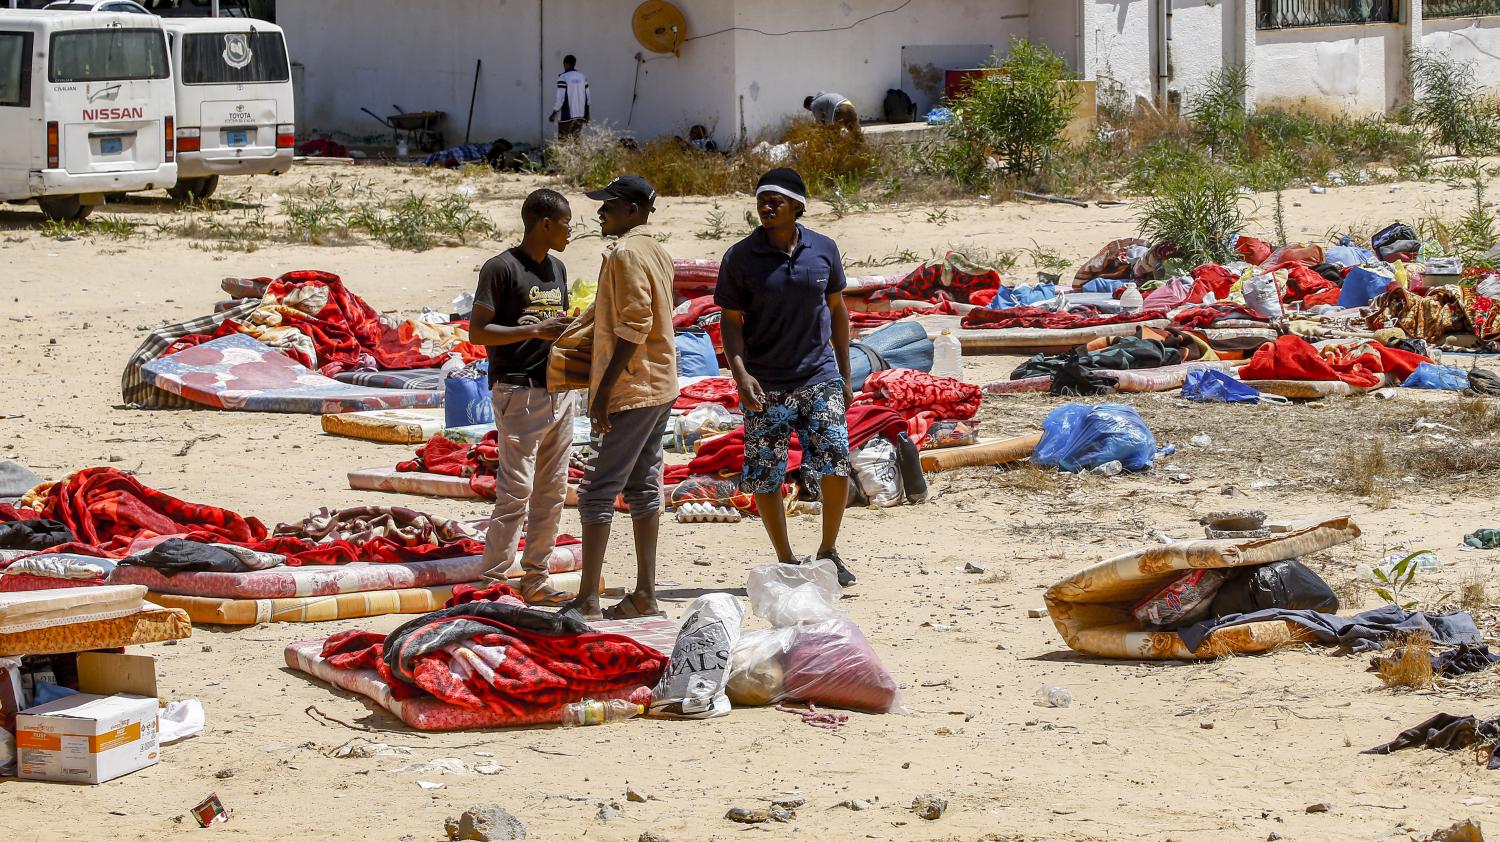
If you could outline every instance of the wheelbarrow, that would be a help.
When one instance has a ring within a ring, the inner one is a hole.
[[[407,145],[412,146],[426,153],[436,152],[446,148],[443,134],[437,127],[445,117],[445,112],[439,111],[406,112],[397,105],[392,105],[398,113],[383,118],[366,108],[360,109],[394,132],[394,140],[399,147],[404,134]]]

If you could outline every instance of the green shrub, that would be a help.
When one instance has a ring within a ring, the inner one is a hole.
[[[1005,175],[1030,179],[1045,171],[1054,152],[1064,144],[1063,132],[1075,113],[1076,93],[1069,87],[1057,83],[1074,78],[1064,59],[1046,47],[1019,38],[1012,41],[1007,57],[995,65],[996,71],[974,79],[966,93],[953,104],[958,118],[950,128],[956,140],[961,141],[966,159],[960,171],[968,178],[979,182],[990,168],[988,157],[993,154]]]
[[[1177,257],[1191,264],[1209,261],[1223,263],[1234,258],[1229,242],[1231,236],[1243,229],[1245,221],[1242,206],[1244,198],[1234,174],[1223,166],[1207,166],[1197,169],[1182,170],[1163,179],[1146,199],[1137,215],[1141,236],[1155,243],[1169,242],[1178,247]]]
[[[1451,149],[1454,155],[1478,154],[1493,146],[1490,136],[1494,130],[1496,121],[1492,108],[1482,100],[1473,65],[1436,51],[1417,50],[1412,57],[1411,72],[1414,91],[1412,115],[1419,125],[1430,129],[1434,140],[1442,147]]]
[[[1248,123],[1245,98],[1248,87],[1247,69],[1244,64],[1233,64],[1211,73],[1202,88],[1195,92],[1188,104],[1186,111],[1189,122],[1194,126],[1201,140],[1215,154],[1226,157],[1236,155],[1242,147]]]

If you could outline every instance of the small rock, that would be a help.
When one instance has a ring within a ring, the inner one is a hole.
[[[219,770],[215,773],[215,777],[220,780],[232,778],[235,774],[235,770],[231,768],[227,768]]]
[[[1213,730],[1216,724],[1212,722],[1200,722],[1200,728],[1204,730]]]
[[[1434,832],[1430,838],[1430,842],[1483,842],[1483,835],[1479,823],[1472,819],[1466,819],[1447,828]]]
[[[445,822],[448,841],[471,840],[475,842],[498,842],[502,840],[522,840],[527,838],[525,827],[519,820],[498,806],[475,805],[464,811],[458,819],[448,818]]]
[[[865,811],[871,809],[870,803],[861,799],[850,799],[838,803],[834,806],[846,808],[852,811]]]
[[[118,463],[123,461],[123,457],[117,454],[110,454],[108,457],[108,461],[111,463]]]
[[[988,570],[983,565],[972,562],[966,562],[964,568],[964,572],[972,574],[983,574]]]
[[[940,796],[928,795],[918,797],[912,802],[911,810],[922,819],[932,821],[941,818],[946,810],[948,803],[946,799]]]
[[[1325,813],[1330,811],[1334,805],[1327,801],[1323,801],[1312,804],[1307,807],[1305,812],[1310,814],[1317,813]]]
[[[671,842],[668,838],[652,831],[643,831],[636,842]]]
[[[1028,609],[1027,614],[1028,618],[1034,619],[1048,617],[1048,610],[1044,607],[1042,608],[1032,608]]]
[[[627,786],[626,793],[626,799],[631,802],[638,803],[646,803],[649,797],[632,786]]]
[[[693,559],[693,565],[707,567],[712,565],[712,561],[705,559]]]
[[[618,809],[610,803],[600,802],[597,805],[597,811],[596,816],[601,821],[610,821],[619,817]]]
[[[1190,438],[1190,445],[1199,448],[1205,448],[1211,446],[1212,442],[1211,437],[1205,434],[1200,434]]]
[[[203,645],[200,651],[206,653],[212,652],[214,648],[210,645]]]
[[[909,761],[907,762],[903,762],[901,768],[904,770],[910,769],[911,765]]]
[[[1267,838],[1267,842],[1276,842],[1283,839],[1282,835],[1274,831],[1269,833]]]
[[[773,807],[779,807],[790,810],[794,810],[807,805],[807,798],[800,795],[793,795],[791,796],[783,796],[773,799],[771,803]]]
[[[770,810],[765,809],[732,808],[726,812],[724,818],[730,821],[743,824],[758,824],[771,820]]]

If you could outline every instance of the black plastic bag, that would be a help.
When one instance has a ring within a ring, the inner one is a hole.
[[[1269,563],[1251,568],[1234,570],[1218,591],[1211,606],[1211,615],[1218,617],[1273,608],[1296,610],[1311,610],[1327,613],[1336,613],[1339,607],[1338,599],[1329,585],[1318,575],[1299,561],[1294,559]]]

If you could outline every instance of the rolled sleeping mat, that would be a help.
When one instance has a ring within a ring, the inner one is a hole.
[[[712,294],[716,286],[719,270],[719,261],[714,259],[679,259],[673,259],[674,273],[673,286],[674,292],[680,299],[690,299]]]
[[[921,457],[922,469],[927,472],[938,472],[966,467],[999,465],[1019,461],[1031,456],[1042,436],[1038,433],[1029,435],[952,448],[944,448],[923,452]]]
[[[871,372],[901,367],[930,373],[933,363],[934,345],[925,328],[915,322],[899,321],[887,325],[855,342],[850,343],[852,386],[858,392]]]

